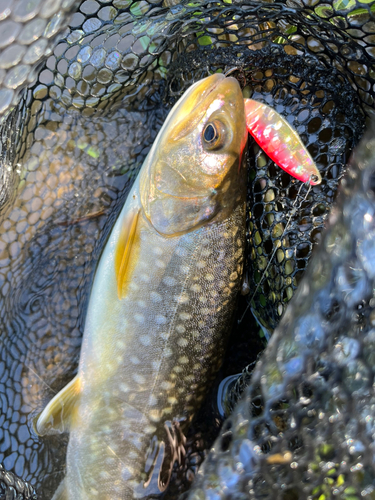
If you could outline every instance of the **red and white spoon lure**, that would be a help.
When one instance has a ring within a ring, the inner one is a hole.
[[[308,182],[312,185],[316,185],[321,183],[321,175],[308,151],[302,142],[298,134],[284,118],[269,106],[251,99],[244,98],[247,127],[248,131],[259,145],[272,160],[280,167],[294,177],[303,182]]]

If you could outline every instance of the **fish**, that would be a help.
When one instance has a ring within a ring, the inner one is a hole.
[[[183,456],[184,435],[195,413],[201,404],[222,361],[240,287],[244,261],[246,202],[246,157],[247,133],[242,92],[236,79],[219,74],[214,74],[193,84],[173,107],[158,135],[137,177],[106,244],[95,274],[86,318],[77,376],[50,401],[35,422],[35,430],[41,436],[69,431],[65,478],[54,494],[54,499],[93,499],[110,500],[155,497],[167,488],[173,464]]]
[[[189,492],[184,496],[185,500],[274,499],[373,498],[375,481],[374,461],[375,423],[375,366],[374,362],[375,342],[375,121],[351,158],[319,245],[315,249],[307,271],[250,378],[248,368],[236,382],[229,387],[229,402],[237,402],[201,467]]]

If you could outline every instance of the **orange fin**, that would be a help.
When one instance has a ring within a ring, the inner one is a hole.
[[[126,216],[122,226],[118,241],[116,245],[114,262],[115,260],[115,271],[117,279],[117,290],[120,301],[124,295],[124,285],[126,282],[127,274],[129,269],[129,265],[131,253],[136,237],[137,224],[139,219],[140,209],[136,210],[133,210]]]
[[[67,385],[50,401],[37,420],[35,427],[36,432],[40,435],[52,434],[65,432],[69,430],[72,414],[81,391],[81,381],[78,375]]]

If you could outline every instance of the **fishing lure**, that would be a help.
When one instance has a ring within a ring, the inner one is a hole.
[[[282,116],[269,106],[252,99],[244,98],[247,129],[252,136],[259,145],[276,164],[294,177],[303,182],[308,182],[312,185],[316,185],[321,183],[321,175],[309,153],[298,134]]]

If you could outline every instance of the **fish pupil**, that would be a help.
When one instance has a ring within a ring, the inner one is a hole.
[[[210,143],[214,141],[218,136],[216,128],[211,124],[208,124],[205,128],[203,135],[204,139],[207,143]]]

